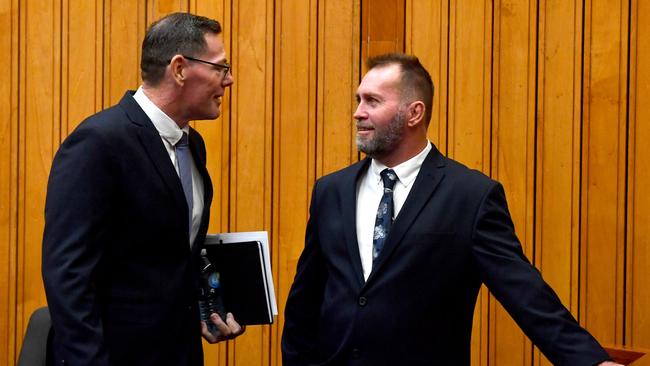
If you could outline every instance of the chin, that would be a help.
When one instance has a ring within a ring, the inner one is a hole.
[[[205,114],[205,120],[210,120],[215,119],[221,116],[221,114],[220,110],[217,109],[216,111],[212,111],[208,113]]]

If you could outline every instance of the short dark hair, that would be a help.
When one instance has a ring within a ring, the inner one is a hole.
[[[174,55],[182,54],[189,56],[197,56],[206,51],[207,45],[205,39],[205,33],[221,34],[221,24],[212,19],[188,13],[172,13],[158,20],[150,25],[147,31],[142,44],[142,53],[140,65],[142,79],[147,83],[155,86],[162,80],[166,66]]]
[[[401,53],[389,53],[369,58],[366,63],[368,70],[380,67],[385,67],[393,65],[399,65],[401,73],[400,80],[401,93],[403,98],[411,98],[422,101],[426,108],[424,119],[427,127],[431,119],[434,90],[434,86],[430,75],[421,63],[417,57]]]

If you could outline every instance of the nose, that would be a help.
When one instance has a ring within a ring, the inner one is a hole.
[[[229,71],[223,78],[222,80],[222,84],[224,87],[228,87],[234,84],[234,80],[232,72]]]
[[[353,115],[353,118],[356,120],[360,120],[365,119],[367,118],[367,114],[363,108],[362,107],[362,103],[359,103]]]

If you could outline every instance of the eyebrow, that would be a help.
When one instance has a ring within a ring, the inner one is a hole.
[[[356,99],[360,101],[361,97],[371,97],[377,99],[383,99],[380,94],[371,92],[360,93],[356,92],[355,95]]]

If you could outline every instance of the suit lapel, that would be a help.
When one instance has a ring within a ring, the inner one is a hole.
[[[359,284],[361,285],[364,283],[363,270],[359,251],[359,247],[357,239],[356,224],[356,203],[357,199],[356,190],[359,177],[368,167],[371,159],[367,158],[361,162],[353,166],[349,174],[345,176],[341,191],[340,204],[342,208],[342,217],[343,225],[347,247],[349,253],[352,266]]]
[[[180,180],[165,148],[162,142],[160,135],[144,112],[133,98],[132,95],[127,92],[119,104],[125,111],[133,123],[139,127],[136,130],[140,141],[166,186],[169,188],[171,196],[178,207],[181,217],[188,217],[188,209]]]
[[[444,162],[439,151],[433,146],[422,165],[411,190],[408,195],[406,200],[393,224],[386,242],[382,251],[373,266],[372,271],[366,283],[371,281],[381,269],[393,252],[401,243],[404,236],[418,216],[423,207],[429,202],[430,198],[437,187],[444,177],[444,173],[440,168],[444,167]]]

